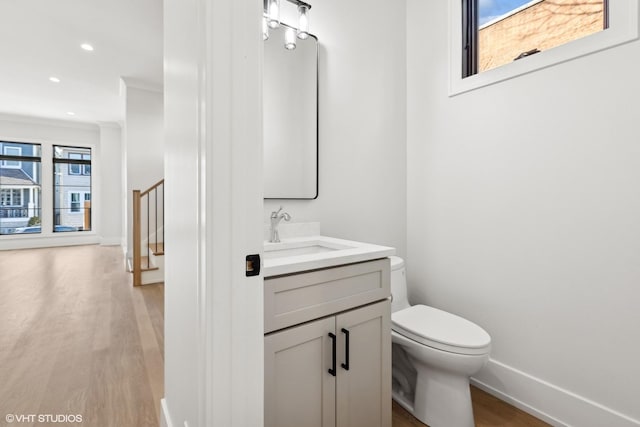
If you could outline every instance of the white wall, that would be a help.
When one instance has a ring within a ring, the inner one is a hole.
[[[102,137],[102,129],[94,124],[46,119],[6,114],[0,114],[0,139],[42,144],[42,159],[51,158],[53,145],[83,146],[92,148],[93,165],[92,172],[93,199],[92,204],[93,223],[91,231],[80,233],[53,233],[47,230],[53,229],[53,198],[47,196],[50,192],[45,192],[41,200],[42,214],[42,235],[16,235],[0,236],[0,249],[11,249],[54,246],[99,243],[104,242],[110,244],[119,243],[119,234],[108,228],[103,229],[105,217],[101,214],[105,203],[111,203],[109,195],[119,190],[119,181],[113,181],[110,177],[110,171],[120,168],[119,160],[108,154],[112,148],[101,145],[110,141],[108,136]],[[42,179],[41,184],[44,189],[52,187],[53,174],[51,161],[42,161]],[[110,129],[110,132],[120,132],[116,129]],[[103,194],[107,195],[107,200],[103,199]],[[118,150],[119,146],[112,149]]]
[[[189,420],[191,426],[198,426],[199,397],[198,358],[198,285],[199,268],[198,189],[198,103],[190,101],[198,98],[198,68],[195,64],[199,59],[197,17],[192,11],[199,4],[197,0],[178,1],[174,0],[164,0],[164,53],[165,59],[164,82],[166,129],[164,151],[166,159],[165,167],[166,179],[165,193],[170,204],[183,205],[183,209],[166,209],[165,236],[171,243],[171,251],[165,259],[165,360],[163,413],[162,417],[169,426],[182,426],[184,420]]]
[[[640,339],[640,243],[640,197],[640,149],[637,124],[639,113],[637,96],[640,91],[640,42],[634,42],[454,97],[448,97],[448,24],[447,2],[407,1],[407,109],[408,273],[411,303],[426,303],[463,316],[483,326],[493,337],[492,361],[477,379],[506,398],[513,398],[556,419],[553,423],[586,426],[640,426]]]
[[[389,7],[389,2],[374,0],[366,3],[337,0],[324,0],[313,4],[310,16],[311,32],[317,36],[320,44],[319,77],[319,198],[309,201],[279,200],[265,200],[265,219],[282,204],[293,217],[293,221],[320,221],[323,235],[363,241],[396,247],[400,254],[404,254],[406,243],[406,205],[405,64],[404,1]]]
[[[121,129],[118,124],[101,122],[103,123],[99,123],[100,135],[100,155],[102,164],[109,166],[101,168],[101,174],[102,190],[101,194],[100,227],[102,238],[101,243],[107,245],[120,245],[123,235],[122,214],[123,210],[122,183],[123,178],[122,173],[122,140]]]
[[[132,257],[132,211],[131,204],[133,189],[144,191],[164,177],[164,162],[163,95],[161,89],[143,87],[131,79],[121,79],[121,95],[125,104],[125,122],[123,132],[124,164],[126,191],[124,205],[127,215],[124,219],[127,239],[127,257]]]
[[[263,276],[246,277],[246,255],[259,253],[263,246],[261,216],[263,210],[262,189],[254,183],[262,183],[262,86],[261,69],[262,39],[260,35],[261,2],[252,0],[164,0],[166,140],[165,144],[166,198],[172,208],[166,210],[166,236],[171,248],[165,261],[165,396],[162,415],[166,425],[199,427],[238,427],[263,425],[263,385],[264,371]]]

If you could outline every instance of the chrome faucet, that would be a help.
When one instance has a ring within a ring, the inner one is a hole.
[[[276,243],[280,242],[279,234],[278,230],[278,226],[281,220],[290,221],[291,217],[288,213],[285,212],[281,213],[284,207],[280,206],[279,210],[271,213],[270,218],[271,223],[270,234],[270,238],[269,242]]]

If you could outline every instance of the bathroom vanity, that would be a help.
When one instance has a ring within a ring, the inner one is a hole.
[[[277,244],[265,244],[264,260],[265,372],[265,427],[333,426],[340,427],[391,427],[391,342],[390,319],[390,263],[387,257],[396,251],[392,248],[318,236],[285,239]]]

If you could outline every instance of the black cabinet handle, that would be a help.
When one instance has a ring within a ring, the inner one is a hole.
[[[345,340],[346,344],[345,349],[345,357],[346,363],[342,363],[341,366],[344,369],[348,371],[349,369],[349,338],[350,334],[349,330],[348,330],[342,327],[341,332],[345,334]]]
[[[336,337],[337,336],[332,333],[328,333],[328,336],[331,338],[332,342],[332,369],[329,369],[328,372],[335,377],[336,375]]]

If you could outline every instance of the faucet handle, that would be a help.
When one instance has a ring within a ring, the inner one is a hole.
[[[277,218],[280,213],[283,209],[283,208],[282,204],[279,209],[276,211],[272,211],[270,217],[273,218]]]
[[[283,206],[279,206],[281,207],[277,210],[279,211],[273,211],[269,217],[273,220],[277,219],[278,221],[281,219],[285,219],[285,221],[290,221],[291,219],[291,215],[286,212],[281,213],[282,209],[283,211]]]

